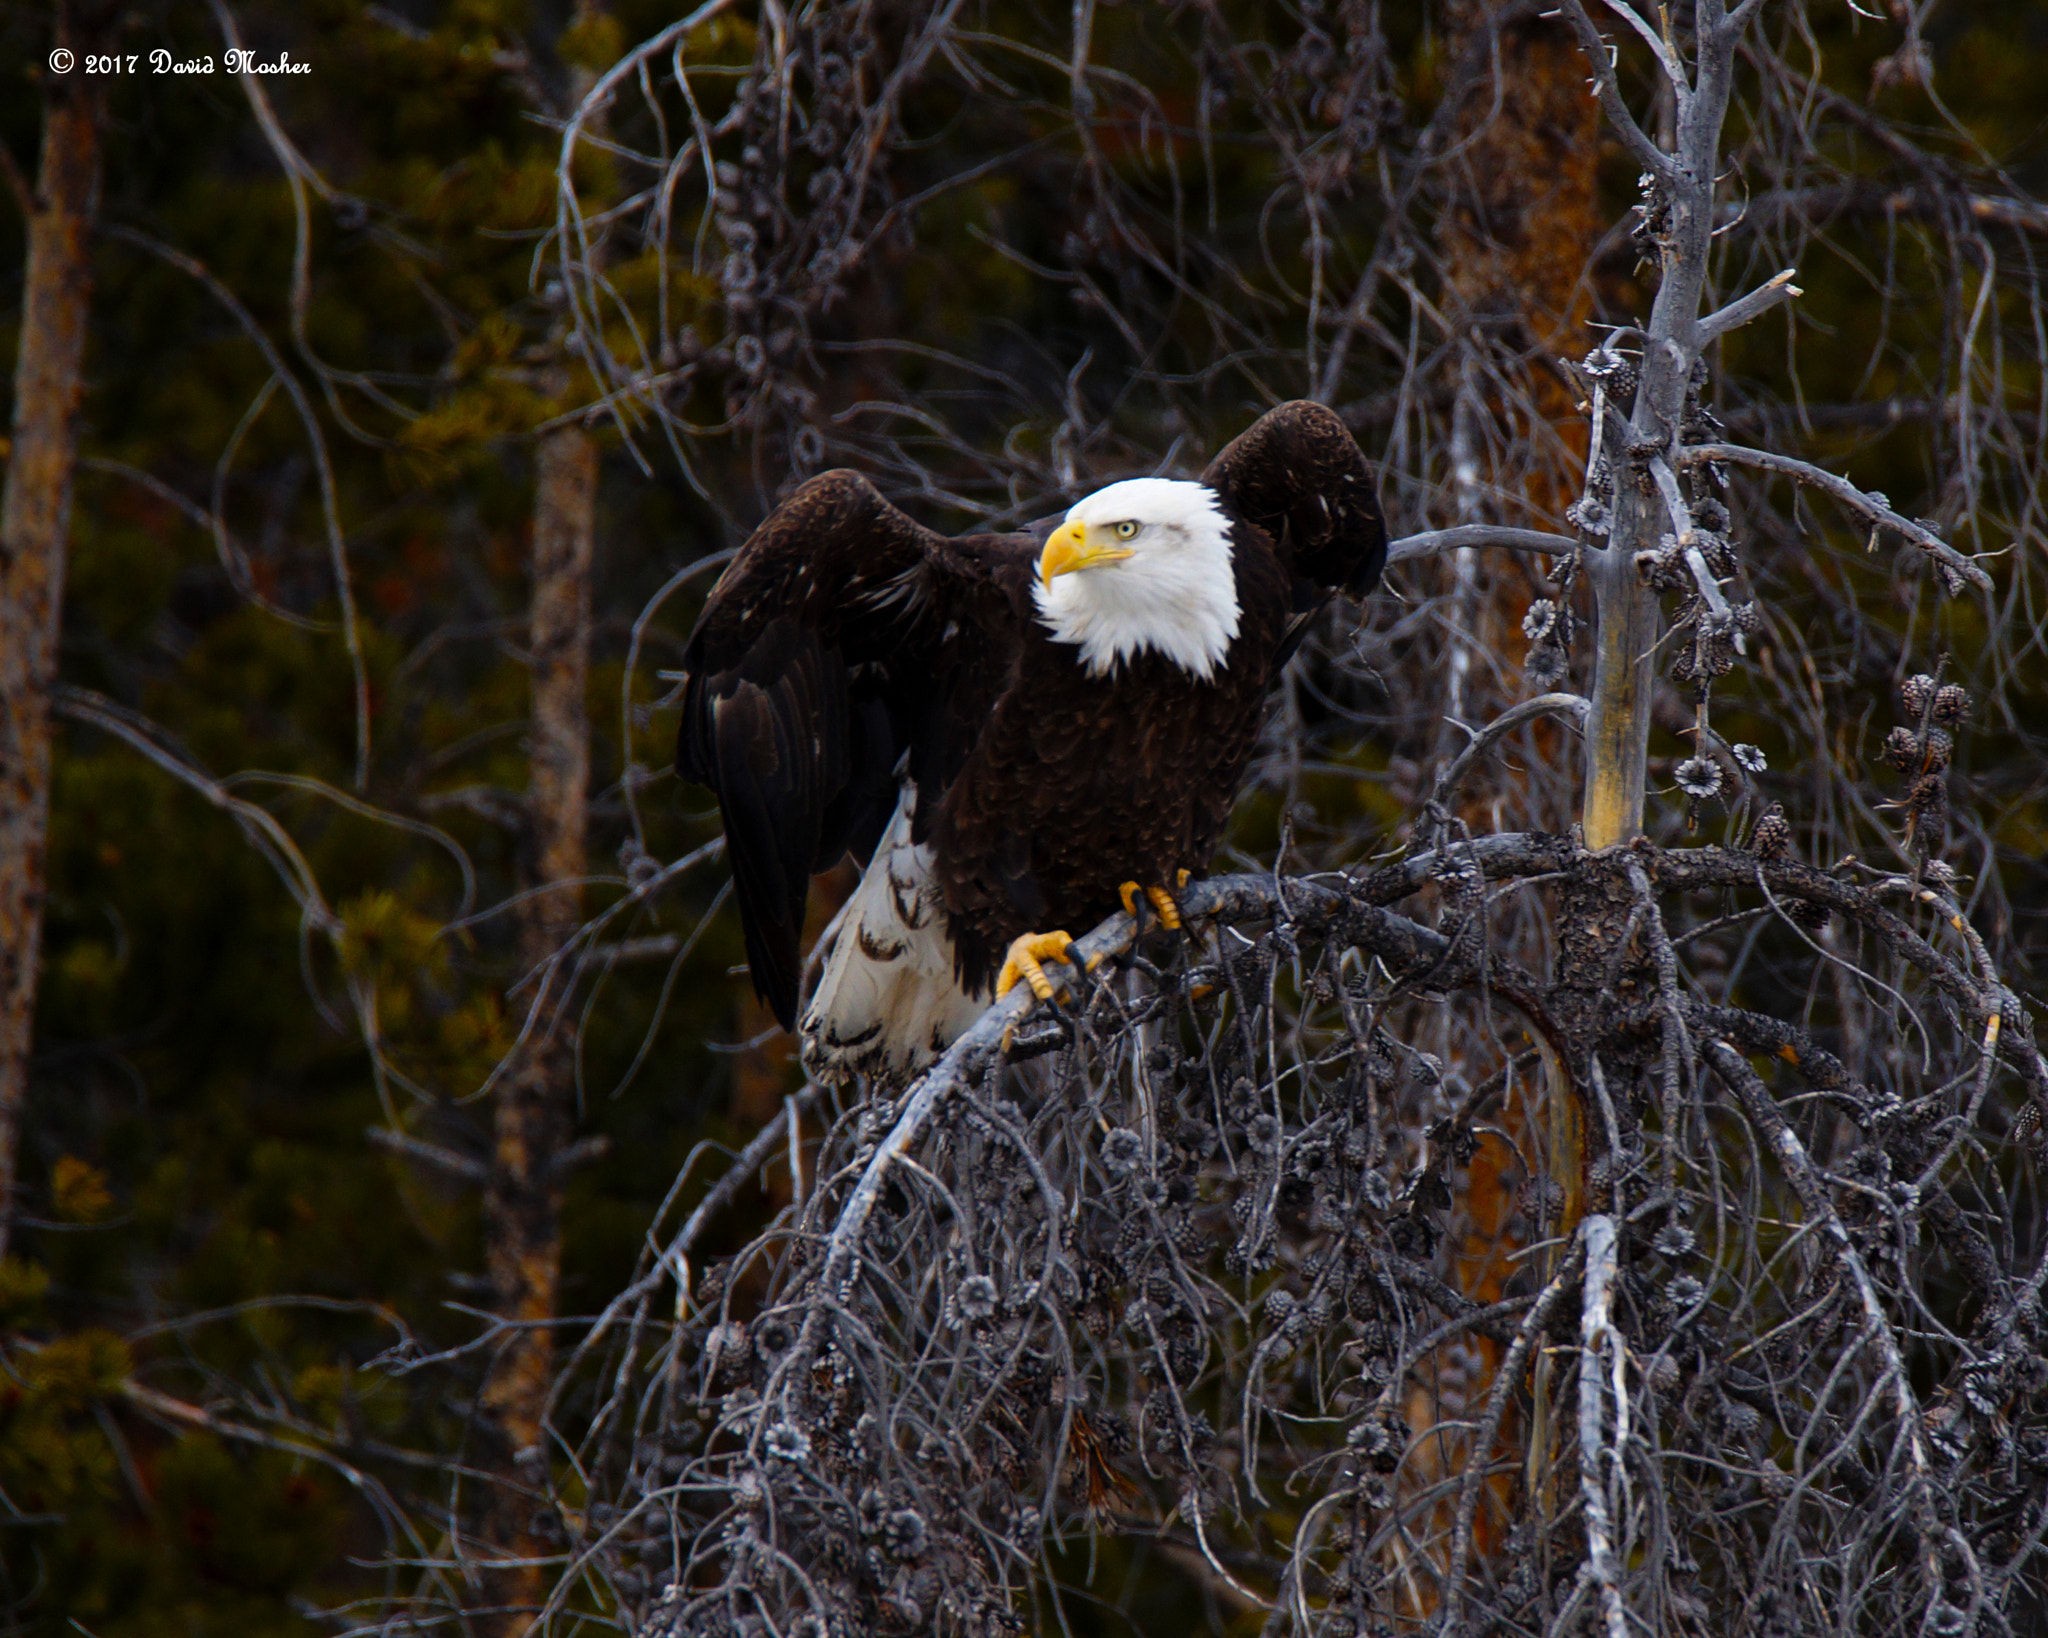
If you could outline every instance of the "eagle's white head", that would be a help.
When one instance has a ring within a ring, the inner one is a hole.
[[[1213,490],[1201,483],[1147,478],[1116,483],[1079,501],[1043,547],[1034,594],[1040,616],[1056,641],[1077,645],[1088,673],[1100,677],[1122,661],[1152,648],[1200,679],[1209,680],[1238,632],[1240,611],[1226,517]]]

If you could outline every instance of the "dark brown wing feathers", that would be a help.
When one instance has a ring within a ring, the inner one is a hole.
[[[828,813],[842,831],[848,823],[849,753],[844,670],[830,661],[815,632],[790,619],[769,620],[735,669],[705,677],[693,675],[679,757],[690,777],[711,786],[719,797],[752,973],[761,992],[787,1028],[793,1016],[799,943],[811,873],[832,861]]]
[[[1298,590],[1363,596],[1375,586],[1386,558],[1387,538],[1371,469],[1348,428],[1336,413],[1313,401],[1291,401],[1268,412],[1216,456],[1201,478],[1217,490],[1229,511],[1265,531]]]
[[[1016,587],[1027,586],[1037,543],[1027,536],[947,539],[913,522],[856,473],[837,470],[807,481],[776,509],[748,541],[710,595],[684,655],[685,685],[677,752],[678,773],[713,790],[719,797],[755,988],[786,1029],[794,1023],[800,975],[800,942],[809,877],[850,851],[870,852],[897,800],[897,765],[910,750],[913,776],[938,787],[953,777],[968,719],[984,714],[1007,668],[1016,622],[1009,615]]]

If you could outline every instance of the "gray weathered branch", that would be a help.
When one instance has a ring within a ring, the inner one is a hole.
[[[1802,295],[1804,291],[1790,282],[1796,275],[1796,269],[1788,268],[1775,275],[1763,285],[1700,320],[1697,332],[1699,346],[1705,347],[1722,336],[1786,301]]]
[[[1595,89],[1603,111],[1637,162],[1654,175],[1667,178],[1673,169],[1673,158],[1658,146],[1636,121],[1622,94],[1614,67],[1614,52],[1578,0],[1564,0],[1562,10],[1575,32],[1594,76]]]
[[[1519,703],[1487,723],[1443,770],[1432,789],[1431,801],[1441,805],[1457,787],[1476,761],[1504,736],[1527,722],[1544,715],[1567,716],[1582,730],[1589,711],[1589,704],[1581,695],[1553,691]]]
[[[1894,512],[1883,495],[1864,490],[1844,478],[1796,457],[1725,443],[1683,446],[1678,453],[1679,464],[1690,467],[1716,462],[1728,462],[1780,473],[1808,486],[1822,489],[1871,526],[1896,534],[1981,590],[1991,590],[1993,583],[1986,572],[1924,525]]]
[[[1577,550],[1580,542],[1573,538],[1534,530],[1486,525],[1464,525],[1440,530],[1422,532],[1398,538],[1389,544],[1387,560],[1389,565],[1468,548],[1493,548],[1523,553],[1567,556]]]
[[[1608,1638],[1629,1638],[1630,1629],[1621,1596],[1605,1472],[1609,1461],[1624,1456],[1627,1444],[1626,1381],[1611,1318],[1613,1285],[1618,1269],[1615,1227],[1612,1217],[1596,1213],[1581,1225],[1586,1267],[1583,1286],[1578,1387],[1579,1408],[1580,1484],[1586,1519],[1586,1565],[1599,1592]],[[1602,1365],[1612,1354],[1614,1358],[1615,1437],[1611,1444],[1606,1435]]]

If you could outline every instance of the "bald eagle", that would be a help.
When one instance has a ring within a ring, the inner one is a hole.
[[[1341,419],[1313,402],[1289,402],[1264,415],[1191,482],[1141,477],[1087,496],[1051,527],[947,539],[918,525],[850,470],[807,480],[755,531],[713,589],[686,649],[677,771],[714,791],[720,805],[755,989],[786,1030],[795,1026],[809,878],[850,853],[866,867],[801,1025],[804,1065],[823,1082],[864,1073],[899,1081],[932,1060],[1021,975],[1042,998],[1054,993],[1042,964],[1063,958],[1070,939],[1142,893],[1170,925],[1178,922],[1172,892],[1205,865],[1220,836],[1257,740],[1270,686],[1312,619],[1337,591],[1361,598],[1378,581],[1387,541],[1370,468]]]

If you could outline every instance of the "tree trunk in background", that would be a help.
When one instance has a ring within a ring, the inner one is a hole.
[[[563,1157],[574,1126],[574,1031],[565,1007],[568,973],[557,970],[539,985],[538,1020],[507,1070],[496,1101],[494,1160],[484,1206],[489,1265],[498,1314],[512,1326],[485,1380],[484,1404],[498,1434],[497,1487],[490,1510],[492,1545],[514,1559],[532,1560],[546,1550],[532,1523],[544,1492],[544,1409],[555,1366],[551,1322],[558,1314]],[[590,761],[586,698],[591,629],[591,584],[599,450],[593,437],[578,425],[548,433],[539,444],[533,539],[531,625],[532,715],[529,789],[531,877],[520,914],[519,955],[525,973],[540,971],[567,943],[581,921]],[[517,1568],[492,1578],[491,1601],[507,1610],[495,1630],[523,1632],[545,1584],[536,1568]]]
[[[1486,421],[1497,429],[1493,448],[1525,457],[1547,438],[1582,460],[1586,434],[1576,395],[1555,363],[1587,352],[1591,293],[1582,280],[1601,231],[1596,205],[1599,124],[1584,61],[1562,21],[1530,17],[1500,28],[1493,62],[1467,94],[1439,241],[1452,320],[1464,333],[1467,367],[1456,412],[1452,456],[1460,521],[1524,522],[1502,514],[1519,492],[1534,526],[1558,528],[1579,481],[1568,460],[1538,455],[1506,470],[1487,459]],[[1521,621],[1537,591],[1533,563],[1467,550],[1449,561],[1453,592],[1447,716],[1477,725],[1523,697]],[[1521,1244],[1521,1165],[1510,1145],[1486,1135],[1468,1170],[1465,1231],[1457,1255],[1457,1284],[1480,1303],[1499,1300]],[[1546,796],[1507,757],[1495,757],[1465,788],[1459,812],[1478,831],[1563,825],[1569,815],[1545,811]],[[1487,1396],[1502,1351],[1492,1340],[1475,1337],[1438,1358],[1434,1402],[1412,1403],[1410,1421],[1418,1429],[1471,1417]],[[1478,0],[1452,5],[1453,58],[1486,51],[1498,8]],[[1548,1120],[1533,1094],[1542,1077],[1526,1077],[1502,1110],[1501,1125],[1527,1152],[1524,1134]],[[1482,1555],[1501,1539],[1513,1482],[1503,1474],[1491,1484],[1499,1510],[1480,1509],[1474,1543]],[[1577,766],[1577,749],[1553,726],[1544,726],[1538,740],[1564,766]],[[1482,355],[1519,390],[1505,403],[1476,364]],[[1509,1418],[1496,1455],[1512,1457],[1524,1437]],[[1461,750],[1466,735],[1447,724],[1439,757]],[[1473,1064],[1474,1080],[1495,1066]],[[1463,1465],[1454,1447],[1449,1471]]]
[[[531,880],[520,913],[519,962],[540,990],[537,1024],[509,1069],[496,1102],[494,1155],[484,1208],[489,1265],[498,1315],[512,1327],[484,1382],[483,1403],[497,1435],[493,1493],[484,1514],[490,1548],[519,1563],[486,1582],[493,1613],[482,1629],[505,1638],[527,1633],[552,1581],[538,1562],[556,1539],[536,1525],[549,1504],[545,1411],[556,1361],[552,1324],[559,1312],[563,1187],[576,1116],[576,1029],[569,1011],[570,964],[549,968],[581,924],[587,859],[590,746],[587,695],[592,623],[592,580],[599,453],[594,435],[575,422],[544,434],[537,447],[529,644],[532,687],[528,816]],[[557,332],[544,382],[547,399],[562,404],[576,388],[566,333]],[[567,73],[568,108],[573,111],[596,83],[586,67],[570,66]],[[569,26],[571,33],[598,20],[604,0],[577,0]],[[587,128],[602,136],[601,114]]]
[[[99,178],[104,81],[77,73],[46,79],[40,167],[30,218],[11,445],[0,512],[0,1255],[4,1255],[15,1210],[21,1124],[26,1097],[42,931],[51,770],[50,692],[54,682],[91,281],[90,236]],[[60,15],[56,40],[78,42],[68,16]]]
[[[1453,437],[1460,522],[1500,508],[1506,496],[1519,491],[1531,516],[1561,530],[1563,509],[1577,496],[1578,474],[1541,451],[1544,433],[1582,459],[1586,435],[1577,395],[1555,363],[1587,352],[1591,293],[1583,279],[1601,230],[1595,199],[1599,129],[1585,65],[1568,30],[1559,19],[1526,18],[1501,29],[1494,54],[1498,66],[1467,93],[1449,172],[1452,191],[1438,230],[1451,320],[1464,333],[1466,361]],[[1525,559],[1468,550],[1453,555],[1457,630],[1453,633],[1451,711],[1482,721],[1520,698],[1521,619],[1535,593],[1533,565]],[[1486,52],[1494,9],[1483,0],[1466,0],[1449,8],[1459,56]],[[1484,415],[1501,427],[1502,452],[1539,452],[1506,471],[1488,462],[1471,421]],[[1518,390],[1512,404],[1488,394],[1476,361],[1483,353]],[[1515,778],[1497,758],[1466,789],[1479,793]],[[1449,750],[1463,749],[1464,737],[1454,731]]]

